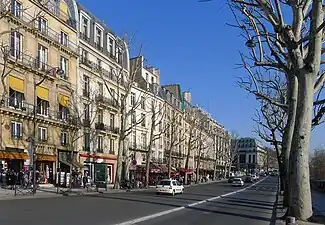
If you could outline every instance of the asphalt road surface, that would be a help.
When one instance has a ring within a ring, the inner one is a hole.
[[[130,224],[153,225],[167,224],[180,225],[184,225],[199,224],[203,225],[232,224],[270,224],[277,185],[277,178],[273,177],[267,177],[266,179],[252,187],[240,192],[208,202],[201,201],[236,191],[242,189],[242,187],[233,187],[226,182],[212,183],[185,188],[185,194],[173,196],[156,195],[153,190],[138,192],[114,193],[95,196],[82,196],[50,198],[0,201],[0,224],[9,225],[116,225],[121,224],[126,225]],[[164,212],[181,208],[176,212],[167,213],[158,217],[152,216]],[[198,202],[203,203],[189,207],[188,205]],[[148,220],[148,216],[154,217]],[[245,184],[246,187],[252,184]]]

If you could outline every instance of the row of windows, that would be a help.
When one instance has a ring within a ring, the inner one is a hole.
[[[23,137],[23,125],[21,122],[17,121],[12,121],[11,124],[11,135],[12,139],[22,139]],[[38,129],[38,141],[43,142],[49,141],[48,140],[48,128],[44,126],[39,126]],[[63,130],[61,131],[60,140],[60,145],[65,146],[69,145],[69,134],[67,131]],[[95,150],[99,153],[103,153],[103,136],[98,135],[94,140],[97,150]],[[89,152],[90,148],[91,138],[89,133],[85,133],[84,136],[84,149]],[[110,147],[110,151],[114,151],[114,139],[110,139],[109,142]]]
[[[48,63],[49,55],[49,49],[43,45],[42,44],[38,44],[37,55],[37,59],[36,57],[35,62],[33,62],[33,59],[29,56],[25,56],[23,52],[23,35],[17,31],[13,31],[15,32],[11,32],[10,45],[10,56],[18,60],[30,60],[30,64],[31,63],[36,63],[37,68],[43,71],[49,71],[51,67],[50,67]],[[68,79],[69,65],[69,61],[66,57],[62,56],[60,56],[59,66],[60,70],[60,74],[59,74],[62,79]]]

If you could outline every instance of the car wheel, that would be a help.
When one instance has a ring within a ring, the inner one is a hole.
[[[172,196],[176,195],[175,194],[175,190],[172,191]]]
[[[180,194],[183,194],[184,192],[184,188],[183,188]]]

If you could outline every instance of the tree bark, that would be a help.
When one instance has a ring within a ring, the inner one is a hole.
[[[152,152],[152,146],[154,139],[154,132],[156,116],[155,117],[155,112],[152,112],[151,120],[152,122],[150,132],[149,142],[147,155],[146,164],[146,168],[145,183],[145,187],[148,188],[149,186],[149,180],[150,168],[150,164]]]
[[[121,137],[119,137],[118,148],[117,164],[115,180],[114,187],[112,188],[116,189],[120,189],[121,177],[122,173],[123,161],[123,141]]]
[[[197,161],[196,176],[196,183],[200,182],[199,181],[200,167],[201,152],[201,143],[199,146],[199,152]]]
[[[310,138],[313,105],[314,87],[314,74],[301,74],[298,78],[298,101],[295,125],[292,146],[290,153],[290,163],[289,170],[290,168],[289,181],[289,189],[290,197],[288,214],[295,217],[300,220],[306,220],[312,216],[312,207],[309,174],[309,168],[308,153]]]
[[[187,153],[185,165],[185,166],[186,171],[189,167],[190,152],[192,147],[191,145],[192,139],[192,133],[190,130],[190,135],[188,144]]]
[[[280,175],[284,178],[279,181],[284,183],[280,185],[283,187],[284,195],[283,205],[289,207],[289,197],[290,195],[288,187],[289,177],[289,160],[290,154],[293,138],[295,126],[297,106],[298,90],[298,81],[296,75],[287,75],[290,76],[288,84],[288,89],[287,100],[289,104],[287,113],[288,117],[283,136],[281,152],[282,167],[280,169]]]

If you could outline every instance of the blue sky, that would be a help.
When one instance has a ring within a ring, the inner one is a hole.
[[[169,84],[180,83],[183,90],[192,91],[193,102],[200,105],[211,113],[213,117],[231,131],[236,131],[241,136],[254,136],[253,129],[254,123],[251,119],[258,104],[253,98],[235,84],[237,77],[245,75],[245,71],[235,68],[240,61],[238,52],[246,50],[243,40],[239,37],[239,33],[237,29],[227,26],[225,22],[232,22],[233,18],[223,0],[216,0],[206,3],[199,3],[195,0],[165,0],[161,1],[153,0],[80,0],[78,1],[96,16],[107,24],[116,34],[120,35],[126,32],[135,36],[136,45],[143,44],[143,52],[148,64],[161,69],[161,84]],[[311,149],[325,145],[325,138],[320,134],[325,132],[324,124],[313,131]],[[135,46],[132,54],[138,54]]]

